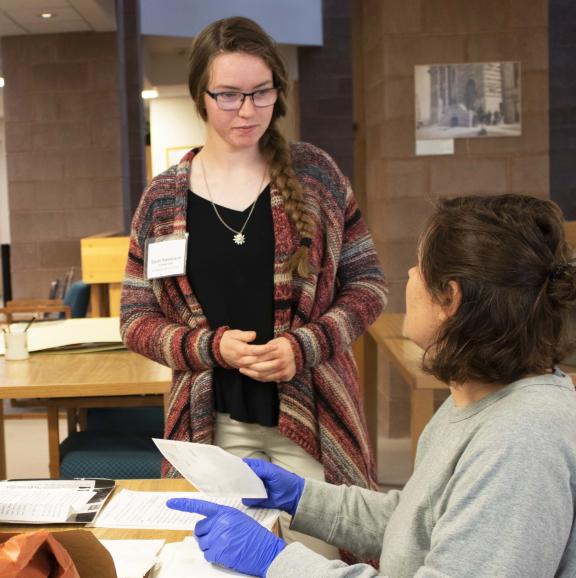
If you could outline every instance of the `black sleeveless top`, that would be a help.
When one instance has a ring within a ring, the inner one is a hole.
[[[269,185],[262,192],[258,198],[251,216],[243,232],[246,239],[245,244],[237,245],[234,241],[235,233],[226,228],[219,219],[210,201],[188,191],[187,220],[188,241],[186,274],[212,330],[224,326],[245,331],[252,330],[258,334],[253,344],[263,344],[273,339],[274,313],[273,291],[275,243]],[[279,400],[276,382],[263,383],[241,374],[238,370],[215,367],[214,374],[215,408],[217,412],[229,413],[231,418],[241,422],[258,424],[269,427],[278,425]],[[251,207],[242,212],[216,205],[220,216],[234,231],[240,231],[246,221]]]

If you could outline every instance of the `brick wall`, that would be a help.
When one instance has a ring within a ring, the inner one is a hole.
[[[117,54],[115,33],[70,33],[26,36],[1,37],[5,82],[5,117],[11,235],[13,298],[46,298],[51,281],[63,275],[70,266],[80,267],[79,238],[102,232],[122,230],[122,193]],[[74,280],[81,277],[79,269]]]
[[[548,49],[547,0],[487,0],[483,3],[460,0],[360,0],[362,4],[361,19],[356,25],[361,26],[364,91],[367,220],[389,281],[390,293],[388,313],[405,311],[404,294],[408,268],[416,262],[416,242],[423,221],[431,212],[430,199],[442,194],[451,196],[476,192],[517,192],[549,197]],[[414,64],[512,61],[521,61],[522,119],[522,137],[457,139],[454,156],[416,157],[414,153]],[[382,357],[379,361],[379,392],[382,403],[382,433],[391,437],[409,436],[409,389]]]
[[[353,181],[354,162],[352,91],[351,19],[350,10],[350,0],[323,0],[323,47],[303,47],[298,49],[300,117],[300,129],[301,139],[322,148],[332,156],[344,174]]]

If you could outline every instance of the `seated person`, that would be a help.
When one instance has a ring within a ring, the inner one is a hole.
[[[566,578],[576,576],[575,502],[576,490],[576,396],[571,379],[556,368],[570,347],[566,333],[567,306],[576,299],[576,269],[564,237],[562,211],[551,201],[514,195],[444,198],[426,224],[418,247],[419,265],[410,270],[406,294],[406,335],[424,350],[423,369],[449,385],[452,394],[427,425],[419,441],[414,472],[403,491],[391,491],[386,494],[304,479],[261,460],[245,460],[263,481],[269,494],[266,500],[244,500],[254,506],[277,507],[294,515],[292,528],[359,555],[380,560],[380,571],[366,564],[347,565],[341,561],[328,560],[297,543],[288,545],[241,512],[201,500],[170,499],[168,506],[207,516],[196,525],[196,536],[206,559],[245,573],[270,578],[312,577],[339,578],[450,578]]]

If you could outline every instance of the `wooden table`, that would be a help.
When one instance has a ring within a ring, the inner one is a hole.
[[[35,531],[39,529],[47,529],[53,532],[84,528],[92,533],[99,539],[165,539],[167,543],[182,541],[185,537],[193,535],[191,531],[183,530],[120,529],[116,528],[86,528],[81,524],[52,524],[44,526],[39,525],[0,524],[0,532],[12,532],[17,533]],[[148,479],[146,480],[117,480],[115,489],[108,500],[123,489],[135,491],[196,492],[196,488],[184,479]]]
[[[376,448],[377,430],[377,354],[379,347],[387,359],[399,372],[411,388],[410,402],[411,418],[412,457],[415,457],[418,440],[423,430],[434,414],[434,390],[447,390],[448,386],[420,369],[420,365],[423,352],[419,347],[403,335],[404,314],[381,314],[365,335],[364,350],[364,387],[365,397],[364,405],[370,438],[374,448]],[[571,377],[576,386],[576,367],[560,363],[559,368]]]
[[[5,442],[2,400],[6,398],[58,398],[152,394],[164,394],[166,398],[170,390],[172,373],[170,369],[130,351],[114,351],[110,352],[75,354],[32,354],[29,359],[21,361],[6,361],[2,355],[0,359],[0,479],[4,479],[6,475]]]
[[[422,357],[422,350],[410,340],[403,336],[403,330],[404,314],[381,314],[365,336],[364,350],[365,396],[365,409],[369,432],[372,443],[376,448],[377,430],[377,357],[378,347],[382,351],[387,359],[399,372],[411,388],[410,402],[411,414],[411,426],[412,454],[414,459],[418,440],[424,428],[434,414],[434,390],[440,389],[444,390],[448,389],[447,385],[421,370],[420,365]]]

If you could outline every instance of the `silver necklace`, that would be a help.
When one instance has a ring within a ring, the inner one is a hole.
[[[202,168],[205,183],[209,198],[216,214],[219,219],[226,228],[235,233],[233,240],[238,245],[245,244],[246,238],[243,232],[251,216],[260,193],[264,182],[267,170],[267,165],[265,168],[261,183],[260,184],[258,189],[256,198],[252,204],[249,214],[243,226],[239,232],[229,226],[223,219],[219,213],[215,204],[213,201],[211,193],[208,185],[205,168],[204,167],[202,158],[200,155],[200,161]]]

